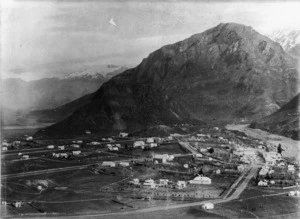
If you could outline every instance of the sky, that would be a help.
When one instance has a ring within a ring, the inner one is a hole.
[[[227,1],[223,0],[217,1],[178,1],[174,0],[166,1],[131,1],[61,0],[3,0],[1,7],[1,78],[20,78],[26,80],[33,80],[48,77],[64,76],[70,73],[84,70],[99,71],[108,64],[132,67],[137,65],[152,52],[164,45],[174,43],[222,23],[232,22],[245,24],[252,27],[262,34],[268,34],[274,30],[287,29],[300,29],[300,1]]]

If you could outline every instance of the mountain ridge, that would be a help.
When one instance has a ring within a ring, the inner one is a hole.
[[[91,102],[83,106],[68,118],[37,133],[37,135],[48,135],[84,133],[85,128],[97,133],[106,130],[118,130],[137,131],[149,126],[174,123],[185,121],[197,121],[218,119],[223,120],[231,120],[245,118],[260,118],[277,110],[297,92],[298,81],[296,67],[296,59],[286,54],[280,44],[271,40],[267,37],[260,34],[250,27],[244,25],[232,23],[222,24],[174,44],[167,45],[151,53],[136,67],[125,71],[102,85],[94,94]]]

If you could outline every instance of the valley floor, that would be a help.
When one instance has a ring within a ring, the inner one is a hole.
[[[228,124],[225,129],[239,131],[244,133],[248,136],[253,138],[258,139],[272,145],[278,146],[278,144],[281,144],[283,149],[285,150],[282,154],[283,157],[289,159],[300,161],[300,141],[294,140],[293,139],[278,135],[274,134],[258,129],[254,129],[247,127],[250,125],[246,124]]]

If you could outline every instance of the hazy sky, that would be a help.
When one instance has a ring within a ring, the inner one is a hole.
[[[143,58],[147,57],[149,53],[163,46],[186,38],[193,34],[201,32],[220,23],[233,22],[249,25],[261,33],[266,34],[273,30],[289,28],[300,29],[300,1],[294,1],[203,1],[111,1],[47,0],[35,1],[23,0],[3,0],[1,11],[1,44],[2,78],[19,77],[26,80],[63,75],[71,72],[90,69],[95,70],[101,70],[101,66],[111,64],[134,66],[140,63]]]

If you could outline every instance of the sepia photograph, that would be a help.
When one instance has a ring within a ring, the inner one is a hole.
[[[271,218],[275,219],[300,218],[300,121],[300,0],[94,0],[1,0],[0,5],[0,68],[0,110],[1,198],[0,218],[81,218],[118,219]]]

